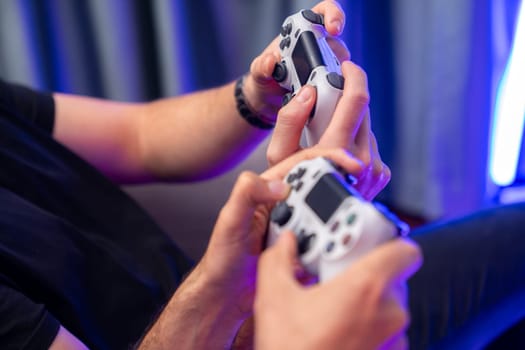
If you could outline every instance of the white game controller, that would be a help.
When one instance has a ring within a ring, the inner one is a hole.
[[[310,10],[302,10],[284,20],[280,35],[280,53],[283,60],[274,67],[273,77],[282,87],[290,91],[283,97],[283,106],[293,97],[303,85],[307,84],[315,86],[317,91],[317,100],[305,130],[307,143],[311,146],[317,143],[330,122],[337,103],[342,94],[344,83],[344,79],[341,73],[340,63],[326,41],[327,32],[324,26],[324,20],[322,15],[317,14]]]
[[[353,261],[377,246],[395,237],[407,235],[410,227],[380,204],[364,200],[351,185],[351,177],[339,167],[325,158],[320,157],[310,160],[301,162],[290,171],[285,180],[291,187],[291,191],[287,199],[277,204],[271,212],[267,242],[268,246],[273,244],[284,230],[292,230],[297,235],[299,258],[305,269],[312,274],[318,276],[321,282],[331,278],[350,265]]]

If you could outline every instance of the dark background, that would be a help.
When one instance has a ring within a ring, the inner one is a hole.
[[[431,221],[458,216],[493,204],[495,189],[487,179],[487,158],[494,90],[505,64],[511,40],[517,0],[500,1],[496,0],[348,0],[341,3],[348,17],[343,37],[352,53],[352,59],[365,68],[368,74],[373,125],[384,161],[393,169],[392,182],[378,198],[400,213]],[[250,63],[278,33],[284,18],[302,8],[310,8],[315,1],[267,0],[172,0],[1,0],[0,5],[0,75],[3,79],[25,83],[40,89],[75,93],[127,101],[142,101],[180,94],[229,82],[247,71]],[[198,258],[202,253],[219,209],[226,199],[240,169],[260,171],[266,167],[263,144],[256,153],[234,171],[215,180],[197,184],[165,184],[127,188],[190,255]]]

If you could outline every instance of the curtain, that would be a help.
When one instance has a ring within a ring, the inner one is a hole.
[[[453,217],[467,213],[487,204],[485,199],[487,152],[491,105],[491,24],[490,20],[491,2],[487,0],[429,1],[396,0],[393,13],[394,24],[396,113],[397,132],[394,143],[395,156],[392,160],[393,168],[398,170],[391,184],[393,197],[398,205],[412,212],[419,212],[429,218]]]
[[[486,157],[490,122],[492,69],[491,14],[492,0],[348,0],[340,2],[348,15],[344,36],[352,54],[352,58],[367,71],[372,99],[371,108],[373,125],[384,161],[393,169],[392,182],[378,198],[391,207],[433,220],[461,215],[487,205]],[[276,36],[285,17],[301,8],[310,8],[317,1],[264,0],[2,0],[0,4],[0,77],[42,89],[131,101],[142,101],[180,94],[225,83],[246,72],[252,59]],[[201,253],[218,211],[228,194],[238,172],[233,172],[216,180],[196,185],[154,185],[130,190],[169,232],[175,232],[191,255],[197,256]],[[263,146],[240,167],[259,171],[265,167]],[[182,231],[179,219],[186,222]]]

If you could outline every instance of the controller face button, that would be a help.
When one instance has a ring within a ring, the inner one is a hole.
[[[280,62],[276,64],[272,73],[272,76],[277,82],[281,82],[285,80],[287,76],[287,70],[286,66],[284,62]]]
[[[339,221],[337,221],[333,223],[330,229],[330,230],[333,234],[338,229],[340,225]]]
[[[337,89],[342,90],[343,90],[344,86],[344,77],[334,72],[330,72],[326,77],[330,85]]]
[[[324,17],[321,15],[317,14],[310,10],[304,10],[302,13],[303,17],[307,20],[315,24],[324,25]]]
[[[304,184],[302,181],[300,181],[294,186],[294,190],[296,191],[300,191]]]
[[[332,252],[335,247],[335,242],[332,241],[328,242],[328,243],[325,248],[326,253],[328,253]]]
[[[351,213],[347,218],[346,221],[347,225],[352,225],[355,221],[357,217],[355,213]]]
[[[345,234],[342,239],[342,243],[345,247],[346,246],[351,242],[352,238],[353,237],[349,234]]]
[[[302,255],[309,251],[314,245],[316,238],[317,240],[317,235],[314,233],[307,235],[306,234],[304,230],[301,230],[301,231],[298,236],[298,251],[300,255]]]
[[[286,202],[279,202],[274,208],[271,213],[270,218],[271,220],[281,226],[285,225],[290,219],[293,213],[293,207],[289,206]]]

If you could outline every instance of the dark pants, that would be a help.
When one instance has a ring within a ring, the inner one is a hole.
[[[492,348],[518,349],[525,348],[525,322],[520,322],[525,316],[525,202],[483,211],[456,221],[428,226],[413,231],[412,238],[421,246],[424,256],[424,265],[409,282],[410,292],[411,327],[409,333],[411,349],[477,349],[482,348],[493,342]]]

